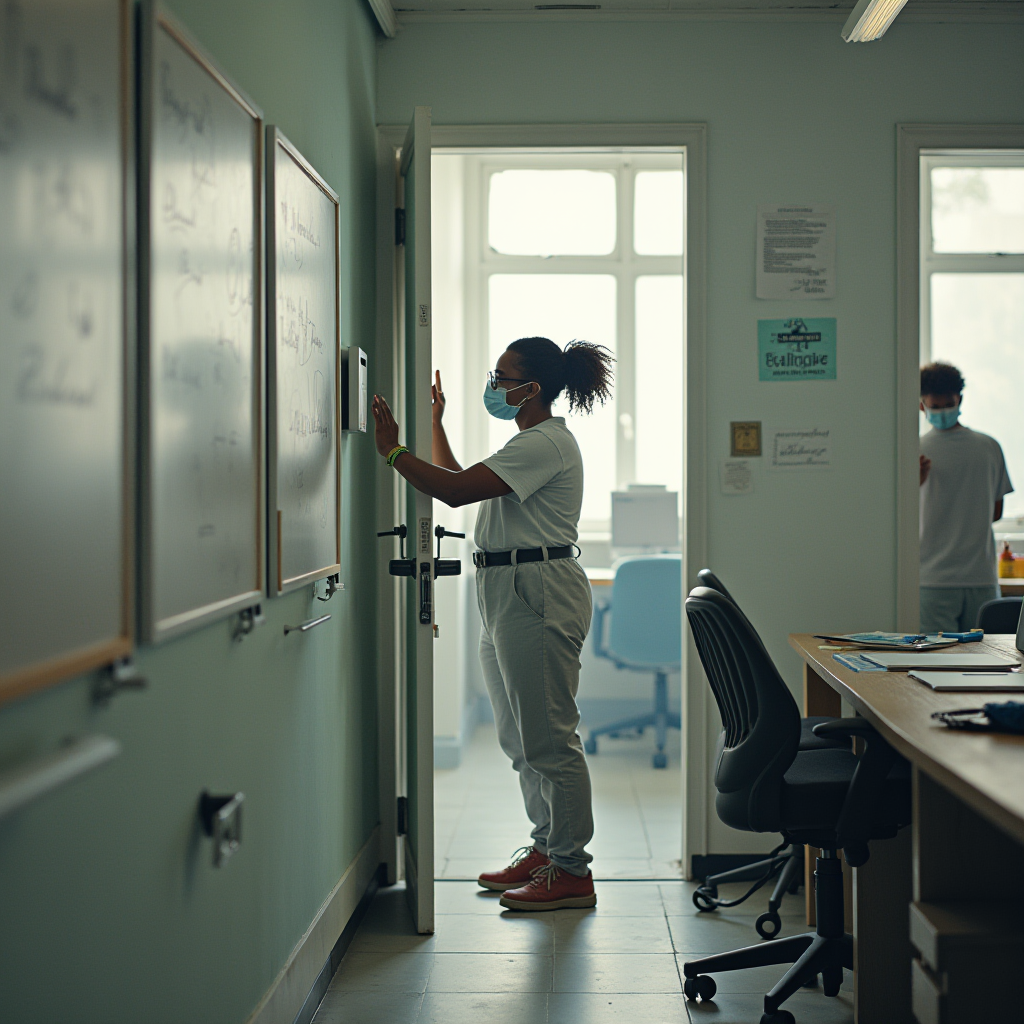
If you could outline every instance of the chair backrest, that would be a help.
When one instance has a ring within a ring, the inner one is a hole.
[[[697,577],[700,585],[706,587],[716,590],[735,604],[735,600],[722,581],[718,578],[716,574],[709,569],[703,569],[698,572]]]
[[[720,712],[724,729],[719,742],[720,751],[715,773],[716,807],[720,818],[733,828],[768,833],[780,830],[780,792],[783,776],[796,756],[800,740],[801,720],[798,706],[752,626],[735,604],[718,590],[700,586],[691,591],[684,606],[700,658]]]
[[[1018,624],[1022,614],[1022,597],[1001,597],[987,602],[980,607],[976,624],[987,633],[997,633],[1004,634],[1017,632]]]
[[[622,559],[616,566],[611,598],[611,620],[607,641],[608,653],[618,662],[631,668],[656,670],[660,668],[675,669],[681,664],[682,611],[681,606],[681,557],[677,555],[657,555]]]

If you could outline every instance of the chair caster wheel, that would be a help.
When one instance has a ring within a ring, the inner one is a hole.
[[[703,1001],[711,1001],[717,992],[717,984],[711,976],[699,976],[694,978],[685,978],[683,988],[685,997],[689,1000],[695,1001],[699,998]]]
[[[666,754],[662,752],[658,752],[653,755],[652,761],[654,769],[663,769],[667,767],[668,762],[668,758]]]
[[[822,970],[822,980],[823,992],[826,997],[833,997],[838,996],[843,980],[843,973],[841,967],[829,967]]]
[[[796,1024],[796,1020],[793,1014],[787,1010],[783,1009],[779,1009],[773,1014],[764,1013],[760,1019],[760,1024]]]
[[[587,754],[597,754],[597,742],[596,738],[588,738],[584,742],[584,749]]]
[[[775,939],[781,930],[781,917],[776,913],[769,911],[759,916],[755,922],[755,929],[762,938],[768,940]]]
[[[694,904],[698,911],[703,912],[709,912],[717,909],[714,901],[717,897],[717,887],[701,887],[694,891],[692,898]]]

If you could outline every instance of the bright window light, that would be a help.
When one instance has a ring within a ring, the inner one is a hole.
[[[1019,383],[1024,378],[1024,273],[934,273],[931,277],[931,359],[951,362],[961,370],[966,381],[961,423],[994,437],[1002,446],[1009,476],[1016,490],[1005,497],[1004,516],[1024,515],[1024,434],[1021,430]]]
[[[682,276],[676,275],[639,277],[636,282],[636,424],[636,481],[642,483],[665,484],[669,490],[682,491],[683,334],[683,297]]]
[[[841,31],[842,38],[847,42],[869,42],[879,39],[887,30],[908,0],[859,0]]]
[[[491,174],[488,201],[488,234],[490,247],[500,254],[536,256],[577,255],[608,255],[616,246],[616,179],[611,172],[576,169],[526,170],[512,169]]]
[[[935,167],[931,168],[933,251],[937,253],[1024,253],[1024,167]]]
[[[614,276],[602,274],[495,274],[489,278],[489,354],[491,368],[510,342],[522,337],[545,336],[563,348],[570,340],[585,340],[604,345],[614,352],[616,347],[616,281]],[[615,489],[615,401],[605,406],[595,406],[594,414],[567,416],[567,423],[579,443],[583,457],[585,480],[582,519],[608,519],[610,515],[610,492]],[[496,452],[516,431],[515,423],[488,417],[490,449]],[[555,415],[567,415],[568,404],[564,396],[555,403]]]
[[[639,171],[635,178],[634,225],[634,251],[642,255],[681,255],[683,251],[683,171]]]

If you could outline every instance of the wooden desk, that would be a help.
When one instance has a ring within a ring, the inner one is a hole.
[[[857,1024],[910,1024],[910,949],[908,933],[908,905],[911,900],[939,901],[959,898],[994,902],[1024,895],[1024,737],[952,731],[931,719],[931,712],[979,706],[986,698],[977,694],[936,693],[903,673],[855,673],[836,662],[821,641],[808,634],[792,634],[789,641],[804,661],[805,714],[839,714],[839,697],[850,703],[913,765],[914,807],[912,827],[893,840],[871,843],[871,860],[853,872],[853,916],[855,943],[855,1000]],[[1022,660],[1011,635],[989,636],[971,650],[997,652]],[[1004,694],[991,697],[1000,701],[1012,696]]]

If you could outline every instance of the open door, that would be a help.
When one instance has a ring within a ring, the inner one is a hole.
[[[406,606],[405,739],[405,780],[404,847],[405,877],[412,914],[418,933],[432,933],[434,927],[433,704],[434,579],[432,499],[406,486],[405,504],[409,558],[416,562]],[[406,444],[421,460],[432,460],[431,393],[432,354],[431,339],[431,244],[430,223],[431,172],[430,107],[417,107],[402,148],[400,166],[401,188],[400,202],[405,214],[399,216],[396,240],[403,245],[404,305],[402,309],[406,399],[402,417]]]

